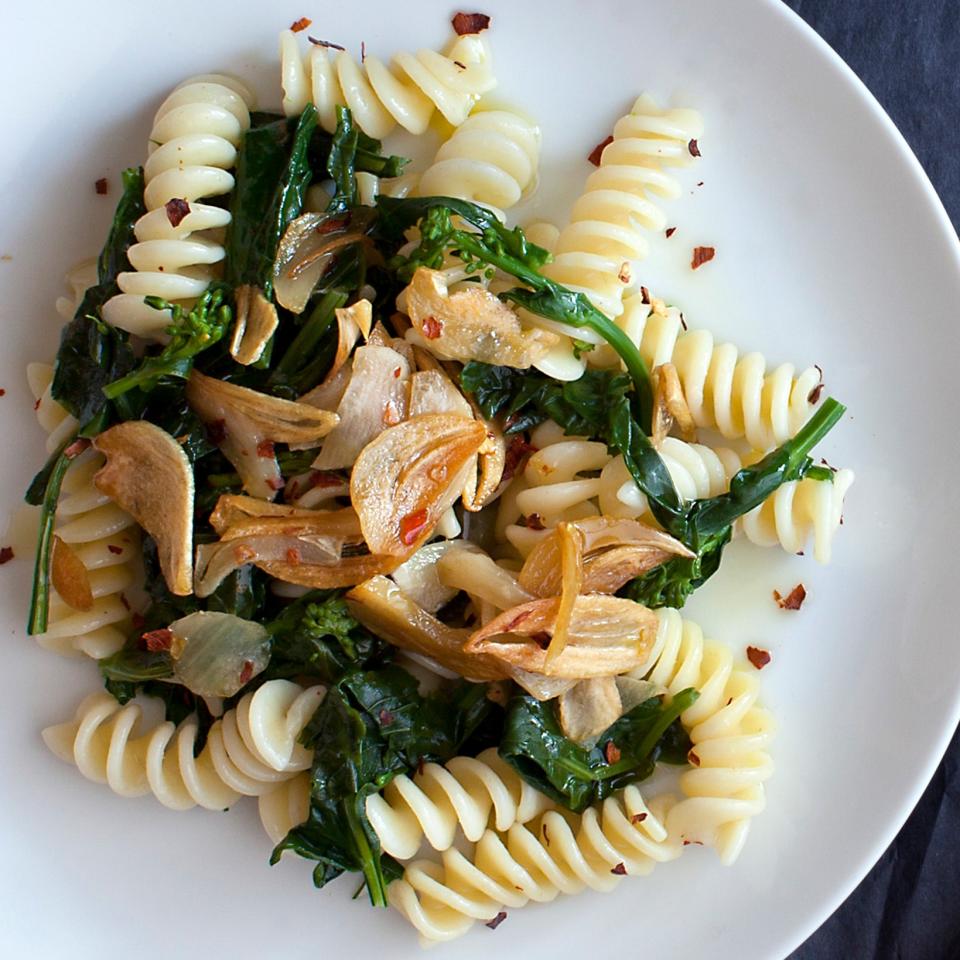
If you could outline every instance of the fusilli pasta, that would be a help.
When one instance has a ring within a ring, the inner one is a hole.
[[[273,679],[248,695],[210,727],[204,748],[195,756],[198,723],[192,716],[178,726],[167,720],[138,736],[133,733],[143,711],[135,701],[122,706],[107,692],[95,693],[82,702],[72,720],[43,730],[45,743],[60,759],[75,763],[85,778],[108,785],[121,796],[136,796],[151,793],[165,806],[182,811],[197,805],[214,810],[227,808],[243,795],[258,796],[310,766],[311,756],[296,740],[324,696],[324,686],[304,688],[290,681]]]
[[[190,303],[204,292],[213,278],[212,268],[224,259],[224,248],[204,233],[221,229],[230,223],[230,213],[226,208],[196,201],[229,193],[235,185],[231,170],[243,132],[249,127],[249,110],[254,100],[246,87],[233,77],[215,74],[194,77],[179,85],[158,109],[151,129],[149,155],[144,169],[146,213],[135,224],[136,243],[126,251],[134,272],[121,272],[116,279],[121,292],[106,302],[102,310],[105,321],[139,336],[154,337],[163,333],[171,318],[168,310],[154,310],[143,301],[146,296],[161,297],[171,302]],[[164,206],[172,199],[184,199],[189,205],[189,212],[174,225]]]
[[[289,116],[299,114],[310,101],[316,106],[321,124],[329,133],[336,129],[336,107],[343,104],[349,107],[358,126],[367,135],[382,140],[397,124],[414,134],[424,133],[436,108],[453,127],[463,123],[480,96],[497,84],[492,72],[489,45],[480,35],[459,36],[444,54],[429,50],[395,55],[393,71],[377,57],[367,54],[359,64],[348,52],[312,44],[308,55],[302,56],[296,35],[290,30],[281,33],[280,48],[284,112]]]
[[[448,196],[468,200],[489,207],[502,218],[502,211],[516,204],[535,182],[540,148],[540,130],[534,123],[511,111],[491,110],[473,113],[439,149],[433,162],[421,176],[418,191],[423,196]]]

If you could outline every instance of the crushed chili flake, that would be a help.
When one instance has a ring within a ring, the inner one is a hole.
[[[278,491],[284,487],[285,483],[282,477],[271,477],[266,480],[267,486],[274,491]]]
[[[123,593],[119,593],[119,598],[123,606],[129,611],[132,609],[129,602]]]
[[[701,187],[704,185],[704,181],[701,181],[697,183],[698,188],[699,187]]]
[[[419,756],[417,762],[417,766],[416,768],[418,776],[419,775],[423,776],[425,763],[423,756]]]
[[[318,39],[308,35],[308,40],[311,44],[322,47],[341,51],[345,50],[345,47],[339,44],[329,41]]]
[[[630,822],[635,825],[644,821],[647,817],[647,813],[642,812],[632,815],[630,818]]]
[[[647,287],[641,285],[641,302],[644,304],[650,304],[651,302],[649,291]]]
[[[246,545],[240,544],[233,549],[233,554],[236,562],[242,564],[248,562],[256,557],[256,551],[252,548]]]
[[[306,29],[312,24],[312,20],[306,17],[301,17],[290,24],[290,30],[295,33],[299,33]]]
[[[546,528],[541,516],[535,512],[526,516],[526,528],[539,531]]]
[[[451,22],[454,29],[459,36],[478,33],[488,28],[491,21],[490,17],[481,13],[469,13],[457,12]]]
[[[618,862],[610,871],[613,875],[623,876],[627,874],[627,870],[625,864],[622,862]]]
[[[605,758],[608,764],[614,764],[620,761],[621,757],[621,751],[611,739],[605,744],[604,751]]]
[[[698,845],[702,846],[703,845],[702,841],[695,841],[684,839],[683,844],[684,846],[691,845]]]
[[[508,917],[506,911],[499,911],[496,916],[485,924],[489,929],[494,930]]]
[[[7,391],[3,388],[0,388],[0,397],[1,397],[5,396],[6,392]]]
[[[69,445],[64,451],[66,458],[71,460],[75,458],[91,446],[91,441],[86,438],[79,438]]]
[[[272,458],[275,454],[275,445],[273,441],[267,440],[261,440],[257,445],[257,456],[263,458]]]
[[[95,181],[95,192],[99,195],[107,195],[109,185],[107,178],[100,178]]]
[[[426,316],[422,322],[422,333],[426,338],[431,340],[439,338],[442,334],[443,326],[442,322],[431,316]]]
[[[382,418],[382,422],[387,426],[392,426],[398,424],[402,418],[400,410],[394,400],[391,399],[386,402]]]
[[[609,135],[595,146],[588,156],[588,161],[593,165],[599,167],[601,162],[603,152],[607,146],[613,142],[613,136]]]
[[[527,610],[519,613],[506,625],[504,632],[508,633],[511,632],[531,615],[532,611]]]
[[[521,436],[515,436],[510,442],[505,453],[505,459],[501,482],[505,482],[513,478],[523,460],[538,449]]]
[[[402,373],[402,368],[398,366],[394,369],[393,373],[393,377],[399,379]]]
[[[225,440],[227,435],[226,427],[224,419],[219,419],[206,424],[206,429],[210,442],[218,446],[222,444]]]
[[[625,261],[621,265],[618,272],[618,279],[623,283],[629,285],[632,281],[632,273],[629,262]]]
[[[550,634],[545,631],[540,631],[531,635],[530,639],[534,641],[540,648],[545,650],[549,648],[551,640]]]
[[[156,652],[167,651],[171,649],[173,638],[173,632],[168,628],[162,628],[144,633],[141,638],[146,649],[150,652]]]
[[[453,62],[455,66],[462,70],[466,70],[466,65],[461,62],[457,60],[454,60]]]
[[[378,713],[379,721],[382,725],[387,726],[393,723],[394,717],[392,713],[385,709],[383,709]]]
[[[746,647],[746,654],[749,661],[756,669],[760,670],[770,662],[772,658],[770,652],[764,649],[751,646]]]
[[[107,548],[110,553],[115,555],[119,555],[123,553],[123,548],[120,546],[112,544],[108,544]]]
[[[782,609],[795,611],[800,609],[806,597],[806,591],[804,585],[801,583],[796,585],[788,595],[784,597],[776,590],[773,591],[773,596],[778,606]]]
[[[190,212],[190,207],[185,198],[171,198],[165,205],[166,216],[172,227],[176,228]]]
[[[715,255],[715,248],[708,246],[699,246],[694,248],[692,257],[691,266],[692,269],[697,269],[702,265],[714,259]]]
[[[550,843],[549,833],[546,823],[542,823],[542,835],[545,842],[548,847]]]
[[[670,227],[665,230],[665,235],[668,239],[672,237],[675,232],[676,232],[677,228],[675,227]]]
[[[14,549],[10,546],[5,546],[0,549],[0,565],[7,563],[14,558]]]
[[[351,215],[348,213],[343,216],[334,218],[329,218],[321,222],[313,231],[319,235],[323,235],[341,229],[346,228],[351,223]]]
[[[253,677],[254,663],[250,660],[245,660],[239,676],[239,680],[241,684],[246,684]]]
[[[688,330],[688,326],[685,320],[683,312],[681,310],[679,317],[683,330],[686,331]]]
[[[400,539],[405,546],[411,546],[415,543],[426,528],[428,524],[427,510],[424,507],[403,517],[400,522]]]
[[[688,752],[688,761],[694,766],[700,767],[701,762],[699,756],[692,750]]]
[[[365,42],[361,41],[361,62],[365,62],[366,55],[365,48]]]
[[[688,144],[688,150],[692,157],[700,157],[701,153],[699,148],[697,139],[691,139]]]
[[[291,547],[287,550],[285,555],[287,563],[294,566],[301,564],[301,554],[299,550]]]
[[[36,411],[40,408],[41,398],[37,398],[35,402],[33,407],[34,411]]]

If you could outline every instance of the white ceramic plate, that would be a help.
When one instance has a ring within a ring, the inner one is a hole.
[[[955,392],[960,276],[957,238],[921,169],[888,118],[838,58],[776,0],[607,0],[523,3],[486,0],[502,96],[526,107],[541,120],[546,148],[535,212],[562,217],[588,170],[583,159],[640,90],[703,110],[703,161],[669,215],[680,229],[646,264],[640,278],[683,307],[689,320],[777,361],[822,364],[830,391],[849,405],[850,414],[824,447],[827,457],[858,471],[832,567],[738,544],[719,575],[689,608],[712,634],[735,645],[758,644],[773,650],[773,664],[764,671],[765,698],[781,722],[768,805],[736,866],[722,869],[710,851],[697,849],[608,895],[588,895],[514,912],[495,934],[481,927],[446,951],[463,958],[515,951],[530,957],[604,955],[692,956],[709,949],[745,959],[784,956],[838,905],[894,836],[933,770],[957,719],[960,652],[951,611],[958,448],[945,422]],[[416,937],[398,916],[348,900],[356,885],[349,878],[320,893],[311,888],[306,864],[292,860],[272,869],[252,801],[224,815],[171,813],[150,799],[121,800],[44,752],[39,728],[66,717],[98,681],[92,663],[60,661],[23,635],[30,564],[20,556],[0,571],[5,648],[2,753],[0,893],[5,910],[0,949],[6,956],[159,957],[178,951],[241,957],[419,956]],[[275,33],[302,14],[314,16],[313,33],[385,55],[406,46],[436,46],[448,38],[449,3],[265,4],[228,2],[82,5],[48,0],[5,12],[0,245],[0,306],[3,324],[0,484],[11,506],[43,457],[22,372],[26,360],[51,356],[59,330],[52,304],[67,266],[98,249],[109,221],[121,167],[141,162],[151,113],[170,87],[190,73],[224,68],[255,80],[265,104],[278,102]],[[810,598],[798,615],[776,611],[769,592],[806,583]],[[716,245],[716,260],[693,275],[686,265],[694,244]],[[109,176],[111,197],[95,197],[93,181]]]

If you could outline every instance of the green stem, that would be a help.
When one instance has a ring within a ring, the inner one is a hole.
[[[641,744],[639,752],[641,756],[648,757],[672,723],[700,697],[699,692],[693,688],[687,688],[675,695],[670,705],[664,708],[655,724],[648,732]]]
[[[365,797],[355,796],[343,804],[350,831],[359,853],[371,903],[375,906],[387,907],[385,880],[380,867],[379,858],[372,849],[361,819],[353,805],[365,803]]]
[[[63,445],[49,476],[41,506],[41,516],[34,570],[28,625],[28,635],[37,635],[45,632],[48,625],[50,578],[50,567],[54,535],[54,526],[56,511],[63,480],[73,458],[65,452],[75,441],[77,437],[70,437]]]
[[[300,367],[304,359],[311,356],[320,340],[330,327],[335,316],[335,310],[346,304],[347,294],[332,289],[323,295],[275,368],[274,377],[278,380],[289,376]]]

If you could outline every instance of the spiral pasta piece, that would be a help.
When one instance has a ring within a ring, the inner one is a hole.
[[[854,471],[845,468],[837,471],[830,482],[810,478],[784,483],[763,503],[738,520],[734,526],[734,536],[742,534],[752,543],[765,547],[780,545],[787,553],[800,553],[812,538],[815,559],[822,564],[830,561],[833,538],[840,526],[845,495],[854,481]],[[659,453],[681,497],[687,499],[715,497],[727,491],[733,476],[747,464],[734,450],[722,448],[714,449],[701,444],[691,444],[668,436],[662,443]],[[599,507],[603,514],[655,522],[649,510],[646,498],[636,485],[621,456],[616,456],[603,468],[600,479]]]
[[[160,336],[171,321],[170,310],[154,310],[143,301],[146,296],[160,297],[171,302],[189,305],[206,290],[226,252],[212,236],[231,222],[230,212],[223,207],[197,201],[228,194],[234,187],[234,178],[231,172],[242,135],[249,127],[253,97],[240,81],[221,74],[194,76],[178,86],[157,110],[151,132],[149,154],[144,170],[146,212],[135,224],[136,243],[126,251],[133,271],[119,273],[117,283],[122,292],[105,303],[102,311],[105,321],[144,338]],[[172,199],[186,200],[190,211],[174,226],[164,206]]]
[[[81,610],[71,607],[52,586],[47,631],[35,637],[40,645],[63,655],[85,654],[97,659],[110,655],[122,647],[131,627],[131,609],[123,593],[139,579],[139,554],[140,532],[133,519],[93,485],[93,477],[105,460],[90,448],[73,461],[64,478],[53,531],[78,557],[87,571],[93,602],[89,609]],[[49,364],[31,363],[27,371],[29,387],[35,397],[38,422],[48,431],[47,449],[51,452],[59,448],[76,430],[77,422],[50,394],[53,370]]]
[[[754,449],[766,451],[793,437],[811,416],[821,373],[817,367],[809,367],[798,375],[791,364],[785,363],[768,372],[765,359],[757,352],[741,355],[732,343],[717,344],[710,332],[700,329],[685,330],[678,311],[674,308],[654,313],[639,294],[627,299],[621,324],[637,345],[646,363],[652,368],[662,363],[671,362],[676,366],[685,398],[697,427],[717,429],[727,440],[745,437]]]
[[[660,109],[648,95],[640,95],[630,112],[615,123],[612,141],[603,150],[598,168],[588,177],[583,193],[573,206],[569,224],[561,230],[553,248],[553,260],[541,269],[544,275],[577,292],[585,294],[598,309],[614,320],[623,312],[623,296],[633,281],[631,263],[644,258],[648,253],[647,231],[661,232],[667,222],[662,211],[651,199],[651,195],[674,199],[682,193],[679,183],[664,171],[665,167],[686,165],[692,160],[687,144],[702,133],[702,120],[698,112],[688,109]],[[599,355],[611,361],[612,351],[606,347],[603,338],[589,329],[572,327],[522,311],[525,321],[564,335],[564,339],[535,366],[552,377],[569,381],[580,377],[588,360],[573,354],[573,339],[594,344]],[[619,362],[614,353],[611,362]]]
[[[369,136],[382,140],[397,124],[415,135],[425,132],[435,109],[454,127],[463,123],[480,96],[495,86],[489,46],[480,35],[467,35],[456,38],[444,54],[429,50],[396,54],[392,69],[376,57],[366,54],[360,64],[346,51],[313,44],[305,57],[301,54],[299,42],[292,31],[286,30],[280,36],[281,76],[284,93],[283,109],[286,116],[299,115],[310,101],[317,107],[320,124],[329,132],[335,131],[337,105],[350,107],[355,123]]]
[[[767,748],[775,729],[771,715],[756,704],[760,682],[753,668],[735,664],[729,647],[706,639],[697,624],[682,620],[675,609],[658,610],[658,634],[649,662],[631,675],[650,679],[666,688],[671,696],[690,686],[699,690],[699,698],[680,718],[691,739],[690,763],[678,780],[683,797],[660,795],[645,802],[640,790],[632,785],[578,816],[567,811],[549,810],[530,822],[513,824],[506,832],[489,827],[469,854],[452,847],[443,853],[440,862],[414,860],[388,889],[389,902],[416,927],[425,941],[448,940],[463,934],[476,920],[491,921],[501,910],[519,908],[531,900],[542,902],[586,889],[611,890],[623,876],[648,873],[656,863],[675,859],[687,844],[714,845],[723,863],[733,863],[743,846],[751,819],[765,806],[764,782],[774,770]]]
[[[539,127],[519,114],[504,109],[475,112],[462,123],[439,149],[432,163],[421,176],[417,192],[422,196],[448,196],[477,203],[488,207],[503,220],[503,211],[515,205],[536,181],[541,137]]]
[[[43,738],[50,750],[66,762],[73,762],[87,779],[106,784],[115,792],[126,797],[152,793],[164,806],[181,811],[197,805],[216,811],[230,806],[243,795],[258,796],[309,767],[312,755],[297,743],[297,738],[324,696],[324,686],[304,688],[288,680],[272,680],[240,699],[240,703],[212,725],[202,750],[195,756],[198,723],[192,716],[178,726],[167,720],[139,735],[134,732],[143,710],[135,701],[122,706],[107,692],[96,693],[83,700],[71,721],[44,729]]]

